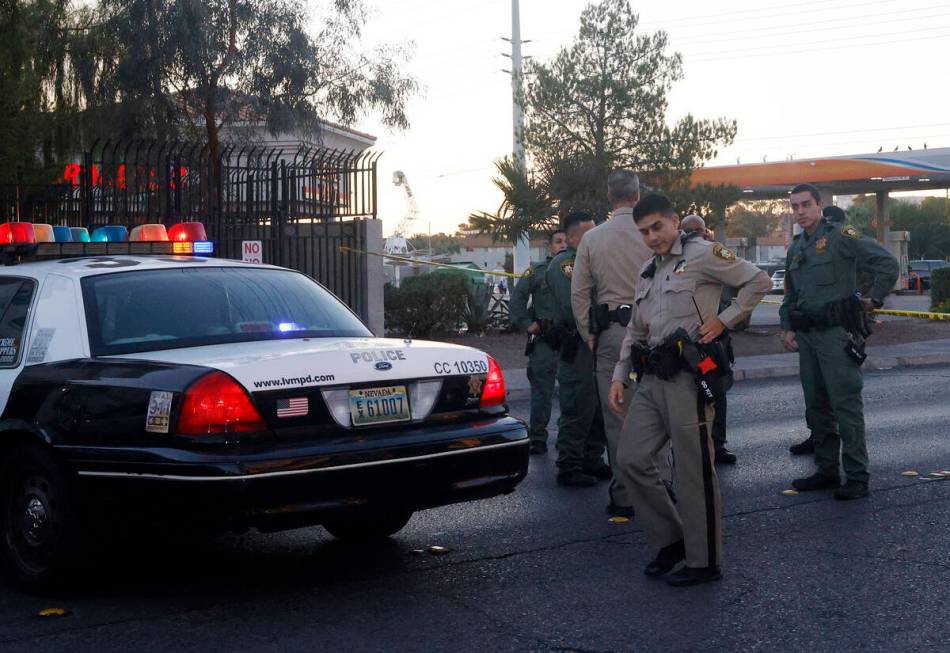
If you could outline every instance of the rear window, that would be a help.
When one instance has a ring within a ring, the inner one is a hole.
[[[217,344],[293,338],[346,337],[367,337],[372,335],[350,310],[320,285],[302,274],[290,271],[253,268],[188,268],[116,273],[83,278],[82,288],[92,355],[111,355]]]

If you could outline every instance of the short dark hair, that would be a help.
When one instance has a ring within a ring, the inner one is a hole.
[[[577,211],[574,211],[566,216],[563,222],[563,231],[566,232],[575,226],[585,222],[590,222],[594,221],[592,214],[586,211],[581,210]]]
[[[842,224],[846,221],[846,212],[838,206],[830,205],[823,208],[822,215],[831,222]]]
[[[809,192],[812,196],[816,203],[821,203],[821,196],[819,190],[814,185],[806,183],[795,185],[795,187],[789,193],[793,194],[805,192]]]
[[[673,207],[670,201],[666,196],[656,193],[649,193],[637,202],[633,209],[633,218],[637,222],[648,216],[656,214],[660,214],[665,217],[671,218],[674,213]]]
[[[557,234],[562,234],[566,235],[566,232],[562,229],[555,229],[549,234],[548,243],[552,244],[554,239]]]

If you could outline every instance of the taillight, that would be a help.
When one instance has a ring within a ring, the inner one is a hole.
[[[482,392],[480,403],[480,408],[484,408],[496,406],[504,404],[506,399],[506,395],[504,378],[500,367],[494,358],[488,355],[488,371]]]
[[[186,390],[178,422],[177,432],[182,434],[197,435],[261,431],[266,430],[266,426],[246,390],[230,376],[222,372],[213,372],[199,379]]]

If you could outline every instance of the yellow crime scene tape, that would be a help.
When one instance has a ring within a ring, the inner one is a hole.
[[[367,255],[371,255],[404,262],[415,263],[437,267],[447,268],[467,273],[497,276],[503,276],[516,279],[522,278],[522,275],[504,272],[492,272],[462,267],[456,264],[452,264],[436,262],[408,257],[368,251],[340,245],[339,252],[349,252]]]
[[[931,312],[921,311],[912,311],[885,309],[875,309],[872,314],[875,315],[886,315],[908,317],[922,319],[946,321],[950,321],[950,313]],[[761,304],[781,305],[782,302],[770,300],[763,300]]]

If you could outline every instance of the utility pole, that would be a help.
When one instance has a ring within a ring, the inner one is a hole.
[[[512,80],[513,126],[513,152],[514,162],[522,174],[526,174],[526,160],[523,142],[524,118],[521,103],[523,88],[523,76],[522,45],[520,23],[520,7],[519,0],[512,0],[512,19],[511,52],[512,66],[511,70]],[[513,258],[513,273],[520,274],[530,266],[529,234],[524,233],[514,247]]]

